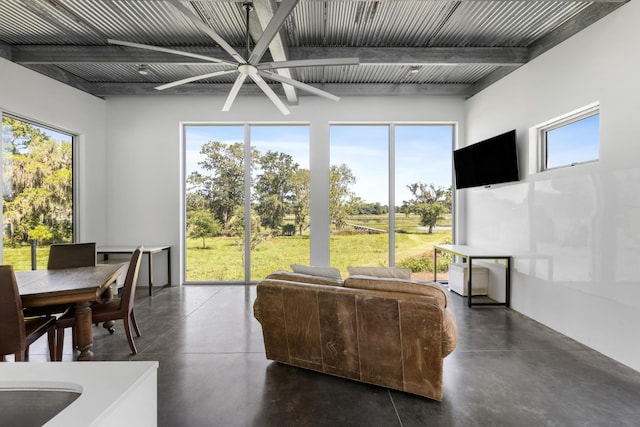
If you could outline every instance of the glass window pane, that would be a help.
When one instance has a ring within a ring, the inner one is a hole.
[[[395,126],[395,202],[396,206],[395,223],[395,266],[413,269],[412,278],[433,280],[433,244],[452,243],[452,229],[453,219],[451,186],[452,166],[453,126],[447,125],[422,125],[418,126]],[[443,271],[439,272],[438,279],[447,278],[446,264],[439,265]]]
[[[67,243],[73,241],[74,218],[73,213],[73,136],[53,129],[7,116],[2,116],[2,132],[3,150],[2,154],[3,186],[3,264],[13,264],[15,270],[30,270],[32,266],[32,242],[36,243],[36,268],[45,270],[47,263],[50,243]]]
[[[290,270],[291,263],[308,265],[310,261],[309,211],[310,195],[309,146],[309,126],[251,126],[251,145],[254,156],[254,168],[252,174],[252,203],[253,217],[251,247],[251,280],[260,280],[276,270]]]
[[[546,132],[546,168],[552,168],[571,165],[573,164],[598,160],[599,156],[599,113],[595,115],[573,122]]]
[[[341,270],[343,277],[347,276],[347,266],[389,266],[388,253],[389,240],[388,235],[389,226],[388,203],[388,173],[389,165],[388,144],[389,126],[341,126],[330,127],[331,180],[330,187],[330,218],[331,226],[330,249],[330,265]]]
[[[244,281],[244,226],[243,222],[244,204],[244,126],[189,125],[184,127],[185,154],[186,216],[186,266],[185,278],[186,282],[203,281]]]

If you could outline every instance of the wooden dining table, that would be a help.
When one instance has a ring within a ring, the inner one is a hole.
[[[92,360],[93,356],[92,348],[93,344],[92,329],[91,302],[95,300],[116,281],[122,270],[124,264],[101,264],[97,266],[52,270],[19,271],[15,273],[23,307],[42,307],[60,304],[75,304],[76,332],[76,341],[79,354],[76,360]]]

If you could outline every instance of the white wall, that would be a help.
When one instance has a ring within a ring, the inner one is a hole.
[[[79,227],[77,241],[95,241],[100,244],[104,244],[106,236],[106,213],[104,209],[106,197],[105,173],[107,166],[105,161],[106,155],[106,105],[104,101],[43,76],[11,62],[0,58],[0,112],[8,113],[61,129],[79,135],[78,159],[76,168],[79,211],[77,221]]]
[[[183,283],[183,260],[179,249],[182,244],[181,229],[182,153],[180,133],[181,122],[254,123],[306,123],[310,125],[311,157],[311,213],[312,217],[311,264],[328,266],[329,226],[328,212],[329,122],[424,121],[463,122],[463,99],[442,97],[359,97],[343,98],[337,103],[312,96],[300,96],[300,105],[292,108],[292,115],[284,116],[264,97],[238,97],[230,112],[221,113],[224,97],[190,97],[158,95],[145,97],[114,97],[107,99],[108,149],[106,161],[110,170],[107,177],[109,202],[107,206],[108,243],[113,245],[132,244],[156,245],[167,244],[176,249],[172,252],[173,284]]]
[[[635,369],[640,371],[640,342],[637,331],[640,320],[640,276],[636,273],[640,255],[640,146],[638,142],[638,99],[640,95],[640,49],[640,32],[637,25],[640,19],[640,2],[629,2],[605,18],[501,80],[466,102],[466,145],[513,128],[517,129],[522,181],[516,184],[460,191],[462,215],[466,220],[459,231],[460,243],[501,249],[515,255],[515,269],[512,279],[512,308],[525,314]],[[536,174],[529,167],[529,128],[596,101],[600,101],[600,159],[598,163]]]

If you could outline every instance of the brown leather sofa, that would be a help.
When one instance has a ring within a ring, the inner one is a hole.
[[[443,359],[456,348],[457,333],[454,315],[449,303],[448,291],[437,283],[362,276],[352,276],[343,281],[280,271],[272,274],[257,285],[257,296],[254,306],[254,315],[262,326],[266,355],[268,359],[329,374],[412,393],[442,401]]]

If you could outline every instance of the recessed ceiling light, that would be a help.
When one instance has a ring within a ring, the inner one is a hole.
[[[422,67],[418,66],[414,65],[409,68],[409,73],[411,74],[415,74],[419,72],[421,68]]]
[[[137,70],[139,74],[144,75],[148,75],[149,73],[149,69],[147,65],[143,64],[139,65]]]

